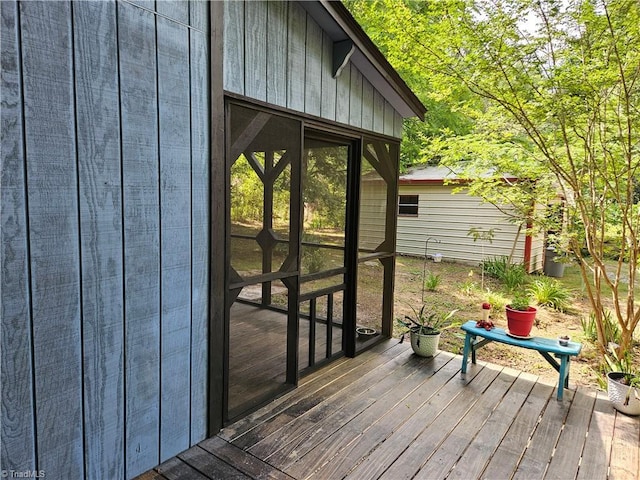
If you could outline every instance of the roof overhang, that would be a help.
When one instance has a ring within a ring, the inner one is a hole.
[[[329,36],[335,42],[349,40],[353,42],[355,48],[349,59],[363,75],[383,96],[403,118],[418,116],[422,121],[426,112],[426,108],[404,81],[379,50],[346,8],[340,1],[326,0],[304,1],[300,3]]]

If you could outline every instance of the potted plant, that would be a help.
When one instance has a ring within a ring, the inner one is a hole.
[[[611,371],[607,372],[607,389],[609,398],[614,408],[623,413],[629,415],[640,415],[640,370],[633,367],[630,354],[620,357],[617,350],[618,345],[611,343],[609,345],[609,354],[605,354],[605,359]]]
[[[442,314],[425,312],[426,304],[423,304],[419,312],[411,305],[414,316],[405,315],[404,319],[397,319],[397,323],[403,330],[400,343],[404,342],[405,334],[410,333],[411,345],[413,350],[418,356],[429,357],[434,355],[438,347],[441,331],[456,326],[456,323],[451,322],[452,318],[458,310],[454,310],[446,314]]]
[[[511,303],[506,306],[506,314],[509,334],[516,337],[529,337],[532,328],[535,321],[537,310],[535,307],[530,306],[530,300],[528,296],[524,294],[520,294],[515,296]]]

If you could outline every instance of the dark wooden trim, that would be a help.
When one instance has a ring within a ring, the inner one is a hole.
[[[364,135],[368,138],[394,143],[399,143],[400,138],[387,135],[331,120],[306,113],[275,105],[239,94],[233,92],[225,91],[225,96],[232,102],[239,105],[254,109],[262,109],[268,112],[275,113],[292,118],[299,121],[302,120],[305,128],[305,134],[309,134],[309,129],[320,132],[332,134],[343,139],[360,140]]]
[[[338,275],[343,274],[347,271],[345,267],[336,268],[315,273],[314,274],[302,275],[300,282],[305,283]]]
[[[225,153],[225,114],[223,80],[223,14],[224,4],[220,2],[210,2],[210,46],[210,102],[209,107],[211,122],[210,147],[210,230],[209,331],[208,418],[208,436],[212,436],[222,428],[224,415],[224,379],[225,357],[228,350],[226,344],[226,310],[225,306],[226,264],[228,253],[225,243],[225,229],[219,225],[227,225],[226,210],[228,192]]]
[[[349,154],[349,161],[347,177],[347,199],[345,241],[345,266],[347,270],[345,274],[346,287],[344,297],[343,349],[347,357],[354,357],[356,353],[356,332],[357,296],[359,219],[360,177],[362,150],[362,140],[352,143]]]
[[[318,290],[300,295],[299,299],[301,303],[302,302],[312,300],[317,298],[323,296],[335,293],[339,291],[346,290],[347,285],[348,284],[344,283],[342,284],[328,287]]]

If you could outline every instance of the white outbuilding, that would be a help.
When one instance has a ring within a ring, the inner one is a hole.
[[[429,166],[410,170],[399,177],[397,233],[396,253],[433,258],[479,265],[483,259],[510,255],[513,263],[523,263],[528,272],[542,270],[544,253],[544,234],[527,235],[526,230],[510,220],[509,215],[494,205],[464,191],[453,191],[469,181],[458,177],[449,169],[444,167]],[[491,239],[473,238],[492,231]],[[504,188],[510,188],[509,182],[505,181]]]

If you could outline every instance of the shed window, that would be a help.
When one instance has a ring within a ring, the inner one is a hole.
[[[401,216],[418,216],[418,203],[419,195],[400,195],[399,198],[398,214]]]

